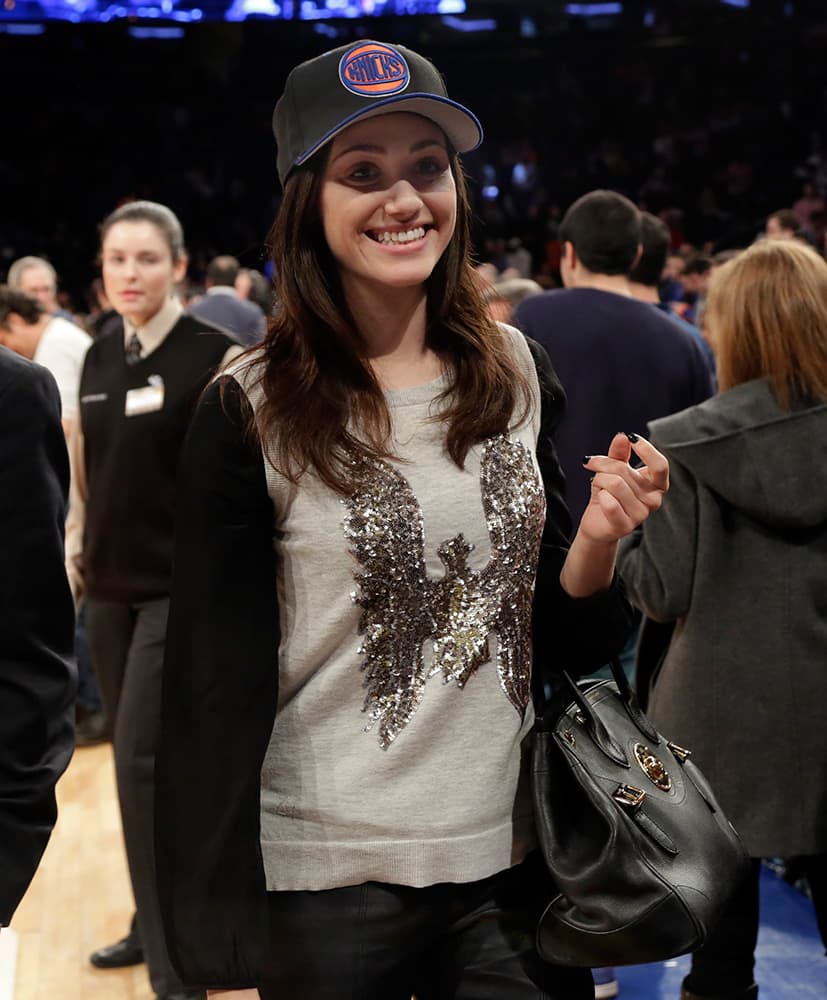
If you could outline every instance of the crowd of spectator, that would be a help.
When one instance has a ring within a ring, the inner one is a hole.
[[[439,64],[458,100],[473,99],[487,134],[481,150],[466,158],[475,204],[477,256],[547,283],[556,281],[559,264],[557,226],[568,205],[594,187],[617,190],[668,223],[672,249],[686,256],[688,247],[709,254],[750,244],[771,212],[786,208],[819,246],[824,240],[827,138],[822,129],[827,78],[813,27],[792,21],[773,32],[745,15],[736,34],[696,20],[691,35],[584,33],[501,44],[489,34],[463,35],[462,44],[414,39]],[[49,258],[61,273],[63,292],[73,312],[94,311],[95,222],[123,200],[148,197],[174,207],[187,226],[190,280],[202,286],[210,258],[229,251],[245,266],[265,270],[267,229],[279,197],[274,146],[267,123],[287,65],[297,56],[322,50],[326,40],[292,36],[287,29],[259,23],[253,26],[204,25],[176,41],[135,40],[122,34],[52,29],[36,38],[0,38],[5,72],[17,79],[33,64],[39,68],[5,114],[12,153],[0,168],[0,182],[9,196],[0,220],[0,279],[13,259],[31,252]],[[403,41],[420,30],[411,18],[375,27]],[[48,106],[48,124],[38,142],[23,140]]]

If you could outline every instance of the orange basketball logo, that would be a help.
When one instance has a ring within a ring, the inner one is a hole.
[[[347,51],[340,61],[339,74],[341,82],[349,91],[360,96],[373,97],[383,97],[397,93],[405,89],[408,85],[410,78],[409,68],[403,56],[395,49],[390,46],[378,43],[360,43]]]

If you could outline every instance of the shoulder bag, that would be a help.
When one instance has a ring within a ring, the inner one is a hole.
[[[699,948],[748,869],[748,856],[734,828],[722,812],[706,779],[690,758],[690,752],[666,740],[640,710],[619,662],[612,663],[613,681],[587,681],[576,684],[566,673],[563,691],[550,702],[536,724],[533,752],[533,794],[539,843],[557,892],[542,916],[537,931],[538,950],[545,961],[564,966],[600,967],[661,961]]]

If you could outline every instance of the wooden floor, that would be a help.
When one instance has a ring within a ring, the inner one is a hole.
[[[11,925],[19,937],[15,1000],[154,1000],[144,965],[120,971],[98,971],[89,964],[88,955],[97,948],[114,942],[126,933],[133,908],[121,834],[110,743],[78,750],[58,787],[59,819],[38,872]]]

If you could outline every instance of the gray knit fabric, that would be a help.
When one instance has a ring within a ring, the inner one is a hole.
[[[545,507],[534,453],[539,426],[539,388],[532,358],[522,335],[509,327],[508,338],[536,397],[530,420],[507,435],[474,448],[461,471],[444,451],[444,425],[431,419],[445,381],[387,393],[394,429],[394,449],[402,461],[377,465],[359,496],[346,502],[309,475],[294,487],[265,460],[268,488],[275,507],[282,642],[278,654],[280,696],[273,734],[262,772],[261,839],[268,890],[319,890],[372,880],[416,886],[481,879],[522,860],[535,841],[524,756],[533,718],[529,689],[530,592]],[[253,385],[255,370],[231,371],[243,386]],[[247,392],[254,409],[259,394]]]

